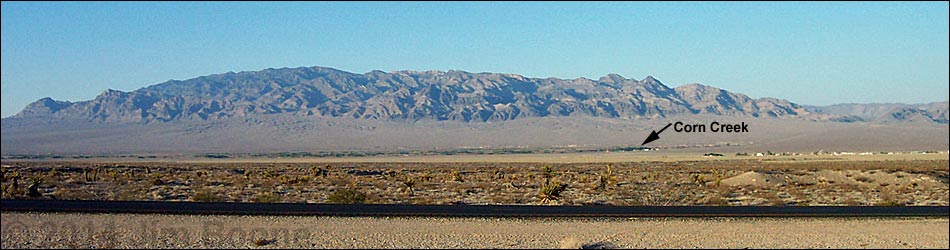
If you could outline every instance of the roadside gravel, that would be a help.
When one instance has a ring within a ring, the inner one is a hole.
[[[594,248],[943,248],[950,248],[950,218],[941,218],[549,218],[452,218],[430,217],[315,217],[163,215],[114,214],[19,213],[1,213],[2,248],[288,248]]]

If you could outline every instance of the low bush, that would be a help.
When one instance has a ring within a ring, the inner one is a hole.
[[[340,204],[361,204],[365,202],[366,198],[365,194],[355,189],[351,188],[343,188],[345,189],[340,189],[329,195],[328,200],[329,203]]]
[[[281,198],[279,195],[272,193],[260,193],[262,194],[258,194],[253,198],[253,202],[258,203],[277,203],[281,202]]]
[[[195,201],[202,202],[220,202],[224,200],[223,197],[222,197],[215,193],[209,190],[197,190],[199,191],[195,191],[194,196],[191,198]]]

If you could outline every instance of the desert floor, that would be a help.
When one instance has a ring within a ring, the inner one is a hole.
[[[466,161],[474,156],[456,156],[456,162],[443,162],[438,159],[417,158],[413,161],[376,162],[367,157],[363,161],[313,162],[308,159],[293,161],[273,161],[261,158],[239,160],[179,161],[64,160],[56,161],[4,160],[0,175],[0,197],[22,199],[202,201],[322,203],[429,204],[507,204],[659,206],[681,205],[748,206],[945,206],[950,204],[950,170],[946,153],[856,156],[817,156],[811,155],[755,157],[742,156],[708,157],[692,155],[667,155],[678,161],[663,161],[665,155],[625,158],[629,153],[602,157],[598,154],[572,155],[574,159],[598,159],[602,161],[561,163],[520,161],[526,159],[487,156],[476,161]],[[335,199],[352,193],[363,199]],[[549,158],[563,157],[552,153]]]
[[[2,213],[2,248],[297,248],[942,248],[947,249],[950,219],[944,218],[562,218],[556,219],[534,218],[517,218],[344,217],[207,216],[179,215]]]

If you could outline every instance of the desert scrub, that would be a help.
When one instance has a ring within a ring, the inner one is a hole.
[[[209,190],[197,190],[192,198],[194,201],[203,202],[220,202],[224,200],[223,198],[214,192]]]
[[[727,200],[718,195],[713,195],[715,196],[710,197],[705,201],[704,205],[711,206],[728,206],[729,204]]]
[[[272,244],[276,242],[276,239],[265,239],[261,238],[254,241],[253,244],[258,247],[267,245]]]
[[[117,194],[116,195],[113,200],[126,201],[130,201],[139,200],[140,198],[139,192],[135,190],[125,190],[123,191],[122,191]]]
[[[902,206],[906,205],[895,200],[884,200],[886,201],[882,201],[875,204],[875,206]]]
[[[607,163],[606,166],[605,172],[603,172],[599,175],[597,183],[592,187],[592,189],[600,191],[605,191],[610,183],[612,182],[613,176],[613,171],[611,164]]]
[[[160,175],[155,175],[153,176],[152,176],[150,181],[149,181],[151,185],[156,186],[164,185],[165,183]]]
[[[699,174],[694,174],[690,176],[691,182],[696,184],[699,185],[705,185],[705,181],[703,175]]]
[[[297,176],[291,177],[286,175],[282,175],[278,178],[280,183],[287,185],[294,185],[304,183],[306,183],[310,181],[310,177],[308,176]]]
[[[419,177],[420,181],[425,182],[430,182],[432,179],[433,178],[431,174],[427,173],[425,173],[420,176]]]
[[[464,180],[460,171],[458,170],[457,170],[452,173],[452,181],[459,182],[464,182]]]
[[[328,170],[330,166],[328,165],[327,164],[327,169],[321,168],[315,166],[311,167],[311,175],[314,177],[327,177],[329,172]]]
[[[328,202],[335,204],[361,204],[365,202],[366,198],[365,194],[353,188],[344,188],[336,191],[328,196]]]
[[[717,169],[718,170],[714,170],[715,181],[714,182],[716,187],[718,187],[720,186],[723,179],[722,173]]]
[[[281,197],[278,195],[274,193],[260,193],[253,197],[252,201],[256,203],[277,203],[281,202]]]
[[[544,186],[540,191],[538,195],[542,203],[546,203],[551,201],[555,201],[560,199],[560,193],[566,189],[568,185],[555,181],[548,185]]]

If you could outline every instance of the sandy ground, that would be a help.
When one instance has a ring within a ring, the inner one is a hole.
[[[562,218],[556,219],[534,218],[470,218],[392,217],[380,218],[358,217],[305,217],[85,214],[2,213],[2,248],[220,248],[730,248],[949,248],[950,219],[944,218]]]

